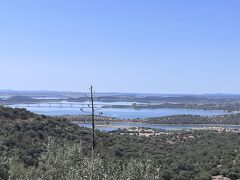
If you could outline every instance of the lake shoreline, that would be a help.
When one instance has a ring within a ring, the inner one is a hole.
[[[224,126],[235,126],[240,127],[240,124],[153,124],[141,122],[126,121],[122,122],[123,123],[134,124],[138,123],[136,124],[149,125],[154,125],[152,126],[156,125],[157,127],[157,125],[166,126],[216,126],[214,127],[221,126],[219,127]],[[92,121],[83,122],[85,121],[71,121],[74,123],[84,124],[88,124]],[[121,123],[120,120],[119,122],[112,122],[108,124],[106,124],[105,122],[101,122],[101,123],[105,123],[105,124],[106,125],[111,125]],[[95,124],[98,126],[103,125],[103,124]],[[97,123],[99,122],[94,121]]]
[[[234,131],[236,130],[240,132],[240,125],[236,125],[212,124],[154,124],[140,123],[136,123],[129,121],[131,122],[126,122],[122,123],[114,122],[107,124],[100,124],[96,123],[95,126],[95,128],[101,131],[111,132],[112,131],[121,130],[119,129],[124,130],[124,129],[129,130],[135,128],[141,128],[164,131],[175,131],[198,130],[211,130],[224,131],[224,129],[227,131]],[[91,128],[92,126],[91,122],[71,122],[81,127]]]

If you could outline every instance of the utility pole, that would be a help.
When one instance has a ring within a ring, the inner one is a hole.
[[[92,156],[91,161],[92,165],[91,172],[91,176],[90,180],[94,180],[94,151],[96,146],[95,135],[95,113],[99,113],[99,117],[100,116],[104,113],[100,112],[97,111],[103,107],[98,107],[98,108],[94,105],[94,101],[100,100],[100,97],[96,98],[95,96],[94,98],[95,91],[93,90],[93,86],[91,85],[90,89],[89,87],[90,93],[89,97],[86,93],[85,97],[88,99],[89,102],[88,107],[84,107],[80,108],[81,111],[89,115],[91,115],[92,123]],[[84,111],[83,108],[87,108],[91,110],[88,112],[89,111]]]
[[[91,107],[91,109],[92,113],[91,111],[92,121],[92,149],[95,150],[95,114],[94,103],[93,90],[93,86],[90,87],[90,91],[91,95],[90,93],[91,97],[90,95]]]
[[[93,88],[92,84],[89,89],[90,91],[89,95],[86,94],[85,97],[88,99],[89,103],[88,105],[87,103],[87,107],[84,107],[84,106],[81,108],[80,109],[82,112],[87,114],[90,115],[92,123],[92,151],[94,151],[96,146],[95,133],[95,116],[97,112],[100,116],[104,113],[97,111],[103,107],[95,107],[100,105],[95,105],[94,102],[100,100],[100,97],[96,97],[94,96],[95,92],[93,89]],[[82,109],[87,108],[89,109],[89,111],[85,111]]]

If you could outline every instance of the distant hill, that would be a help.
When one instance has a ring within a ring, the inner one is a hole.
[[[11,97],[6,99],[5,102],[10,103],[35,103],[40,101],[40,100],[25,96],[13,96]]]

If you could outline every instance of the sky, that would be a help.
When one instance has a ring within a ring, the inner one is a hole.
[[[34,0],[0,0],[0,89],[29,90],[86,91],[92,84],[97,92],[130,92],[179,94],[188,93],[198,94],[209,93],[223,93],[240,94],[240,0],[203,0],[199,1],[187,0],[114,0]]]

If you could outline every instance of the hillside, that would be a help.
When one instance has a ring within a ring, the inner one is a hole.
[[[9,120],[15,120],[19,119],[24,120],[35,117],[37,117],[39,116],[35,114],[30,112],[25,109],[15,109],[13,108],[0,106],[0,120],[4,121]]]
[[[41,101],[39,99],[35,99],[27,96],[13,96],[8,98],[6,100],[2,100],[3,102],[4,103],[9,104],[13,104],[28,103],[36,103]]]
[[[236,114],[232,114],[213,116],[209,116],[191,115],[177,115],[161,117],[149,118],[144,121],[151,124],[217,124],[236,125],[240,125],[240,114],[238,113]]]
[[[46,174],[50,180],[54,173],[59,179],[66,179],[57,175],[65,172],[72,173],[63,175],[72,179],[82,179],[77,177],[83,177],[83,173],[91,172],[92,164],[86,163],[93,161],[97,167],[94,173],[99,180],[105,173],[105,179],[166,179],[173,179],[177,180],[182,179],[211,179],[211,176],[220,175],[226,176],[232,179],[236,179],[240,178],[240,147],[239,149],[240,142],[239,135],[232,133],[219,133],[211,131],[170,132],[159,136],[146,138],[144,137],[96,132],[96,139],[97,144],[94,159],[91,158],[91,130],[79,127],[73,124],[65,118],[57,118],[35,115],[23,109],[14,109],[1,107],[0,134],[1,145],[0,154],[2,159],[7,159],[5,163],[0,164],[0,179],[15,179],[20,176],[25,177],[35,174],[36,178],[44,179],[41,175]],[[89,173],[85,179],[90,179]]]

